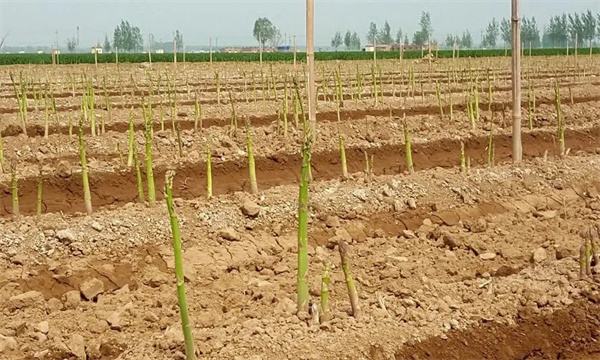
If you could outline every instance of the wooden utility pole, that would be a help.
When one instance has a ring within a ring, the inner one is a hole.
[[[519,6],[519,0],[512,0],[512,60],[512,90],[513,112],[513,127],[512,131],[513,139],[513,163],[520,163],[522,159],[521,120],[521,44]]]
[[[309,122],[312,130],[313,142],[316,138],[316,103],[315,105],[316,97],[315,79],[314,56],[314,0],[306,0],[306,31],[307,55],[308,77],[308,104]]]

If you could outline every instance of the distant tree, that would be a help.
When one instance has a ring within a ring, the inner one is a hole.
[[[446,38],[444,43],[445,47],[452,49],[454,46],[455,42],[458,43],[458,37],[451,34],[447,34]]]
[[[493,18],[491,22],[487,25],[486,32],[483,39],[482,46],[492,48],[496,47],[498,35],[499,35],[499,25],[495,18]]]
[[[580,17],[578,13],[573,14],[575,15],[569,14],[568,15],[569,25],[568,30],[569,28],[569,34],[571,41],[575,42],[575,39],[577,35],[578,41],[582,41],[583,33],[584,32],[583,28],[583,24]]]
[[[70,39],[67,39],[66,43],[67,49],[71,53],[75,51],[77,45],[77,41],[75,37],[74,37]]]
[[[253,30],[253,35],[259,43],[261,47],[264,47],[266,43],[274,37],[276,29],[272,22],[267,18],[258,18],[255,22]]]
[[[404,40],[404,45],[407,46],[411,43],[410,42],[408,36],[409,35],[405,35]]]
[[[108,37],[106,33],[103,45],[103,51],[108,52],[110,52],[112,49],[112,47]]]
[[[598,14],[597,15],[596,23],[599,29],[600,30],[600,13]],[[600,40],[600,31],[599,32],[598,30],[597,32],[597,36]],[[1,42],[0,44],[1,46]]]
[[[343,39],[340,31],[336,31],[331,41],[331,46],[335,48],[337,50],[339,46],[341,46],[343,42]]]
[[[344,44],[346,48],[346,50],[349,50],[351,48],[352,42],[352,35],[350,31],[348,30],[347,30],[344,37]]]
[[[383,29],[380,31],[377,40],[378,44],[385,44],[387,45],[392,43],[393,39],[391,35],[391,28],[388,22],[386,21],[385,21]]]
[[[421,45],[427,44],[428,40],[429,40],[433,33],[433,28],[431,22],[431,18],[429,12],[422,12],[421,18],[419,23],[420,29],[414,34],[413,39],[413,43],[416,45]]]
[[[140,29],[138,27],[130,25],[128,21],[121,20],[121,24],[117,26],[114,32],[113,44],[115,48],[118,48],[119,50],[131,52],[142,48],[143,41]]]
[[[360,50],[361,48],[361,41],[359,35],[358,36],[357,32],[353,32],[351,39],[351,48],[355,50]]]
[[[461,48],[472,48],[473,44],[473,41],[471,33],[467,30],[464,32],[463,33],[462,37],[460,40],[460,44]]]
[[[369,26],[369,30],[367,34],[367,40],[370,44],[374,44],[376,42],[378,35],[377,25],[373,22],[371,22]]]
[[[270,40],[269,41],[269,45],[270,43],[271,47],[275,48],[281,45],[283,40],[283,37],[280,31],[280,30],[275,27],[273,27],[273,34]]]
[[[535,17],[529,18],[522,18],[521,35],[521,40],[525,45],[525,47],[539,47],[541,43],[540,34]]]
[[[176,30],[174,34],[174,39],[173,39],[176,43],[176,48],[177,52],[181,52],[183,51],[184,43],[183,34],[178,30]]]
[[[595,38],[597,30],[597,23],[595,17],[590,10],[587,10],[585,14],[584,12],[581,17],[583,27],[584,39],[588,41],[591,48],[593,40]]]
[[[511,44],[512,44],[512,32],[511,25],[510,21],[505,18],[503,18],[500,23],[500,34],[503,41],[505,47]]]
[[[396,34],[396,38],[395,40],[396,44],[401,44],[402,42],[403,37],[403,33],[401,28],[399,28]]]
[[[569,30],[568,19],[566,14],[562,14],[562,16],[556,15],[551,17],[548,25],[544,34],[545,39],[544,46],[549,46],[553,47],[560,46],[565,46],[569,38]]]

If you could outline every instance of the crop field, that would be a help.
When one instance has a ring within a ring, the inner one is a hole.
[[[576,56],[524,56],[522,77],[523,164],[512,165],[512,105],[510,57],[317,61],[317,123],[313,128],[304,120],[307,107],[305,63],[248,62],[45,65],[7,65],[0,68],[0,359],[186,359],[178,299],[174,243],[166,195],[172,192],[172,203],[180,229],[187,304],[197,357],[201,359],[592,359],[600,356],[600,303],[596,276],[600,227],[600,58],[582,52]],[[304,218],[299,186],[308,169],[308,312],[297,312],[298,258],[298,218]],[[301,169],[310,150],[310,168]]]

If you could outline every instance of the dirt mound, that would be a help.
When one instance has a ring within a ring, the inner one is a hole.
[[[600,359],[600,344],[597,340],[600,333],[600,306],[595,298],[591,298],[587,301],[581,301],[547,316],[531,316],[528,308],[523,308],[520,312],[515,326],[492,323],[483,324],[481,327],[464,331],[459,330],[448,332],[445,336],[432,338],[416,344],[406,345],[397,352],[395,358],[399,360],[410,359],[416,360],[421,359],[472,360],[487,359],[505,360],[528,359]]]

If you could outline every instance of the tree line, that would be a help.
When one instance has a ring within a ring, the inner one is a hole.
[[[595,15],[588,9],[586,12],[556,15],[551,17],[547,26],[541,32],[535,17],[521,17],[521,41],[527,47],[564,47],[568,46],[573,47],[577,38],[579,46],[592,46],[595,39],[600,40],[600,14]],[[433,39],[433,28],[429,12],[422,12],[419,24],[419,30],[414,33],[411,42],[407,34],[403,34],[402,29],[399,27],[394,37],[391,33],[391,27],[387,20],[380,30],[374,22],[369,23],[366,39],[369,44],[376,44],[387,45],[398,44],[422,46],[430,42],[437,45],[437,40]],[[510,20],[504,18],[500,20],[493,18],[483,32],[479,46],[486,48],[510,47],[512,43],[512,30]],[[456,46],[463,48],[471,48],[475,46],[473,37],[469,30],[465,30],[462,34],[448,34],[441,45],[448,48]],[[360,49],[360,39],[355,31],[352,35],[354,40],[352,43],[344,41],[347,50]],[[342,43],[341,34],[338,30],[332,38],[331,46],[337,49]],[[347,37],[351,31],[347,31]]]
[[[573,47],[577,38],[579,46],[592,46],[595,39],[600,39],[600,15],[589,10],[579,13],[565,13],[553,16],[549,20],[548,24],[541,32],[535,17],[521,17],[521,40],[526,47]],[[365,38],[368,44],[390,45],[399,44],[421,46],[429,43],[437,44],[437,40],[433,38],[434,30],[429,12],[422,12],[418,25],[419,29],[412,36],[412,41],[400,26],[393,34],[389,21],[385,21],[382,27],[378,27],[375,22],[370,23]],[[106,35],[102,46],[104,51],[108,52],[116,48],[122,52],[132,52],[144,50],[144,41],[139,27],[133,25],[122,19],[120,24],[114,29],[112,40]],[[510,20],[504,18],[500,20],[493,18],[482,33],[480,46],[486,48],[509,47],[512,42],[512,32]],[[262,47],[269,45],[273,47],[279,46],[284,40],[280,30],[267,18],[263,17],[257,19],[254,24],[253,33],[254,37]],[[347,50],[361,50],[361,38],[356,31],[346,30],[344,34],[340,31],[335,32],[331,41],[331,46],[337,50],[343,44]],[[451,49],[456,45],[462,48],[474,48],[473,36],[468,29],[461,34],[448,34],[441,45]],[[147,46],[153,48],[171,49],[172,42],[156,42],[151,34],[148,39]],[[183,34],[177,29],[173,34],[173,39],[177,46],[177,51],[182,51],[184,43]],[[77,41],[75,37],[66,40],[67,49],[72,52],[78,47]]]

